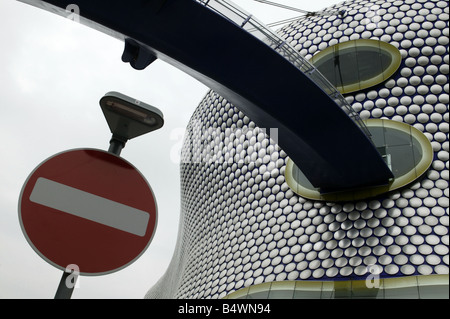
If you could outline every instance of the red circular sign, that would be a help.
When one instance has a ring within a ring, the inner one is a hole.
[[[30,175],[23,186],[19,200],[19,219],[24,234],[29,243],[40,256],[55,267],[65,270],[68,265],[77,265],[81,275],[101,275],[113,272],[126,267],[139,258],[151,242],[157,223],[157,206],[152,189],[140,172],[131,164],[122,158],[104,151],[88,149],[66,151],[49,158],[38,166]]]

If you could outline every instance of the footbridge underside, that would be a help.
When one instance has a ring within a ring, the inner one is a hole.
[[[21,1],[66,17],[74,13],[66,9],[71,5],[76,5],[80,11],[80,22],[126,42],[123,59],[137,69],[143,69],[156,59],[160,59],[180,69],[206,85],[235,105],[261,128],[277,128],[279,145],[298,166],[313,185],[326,192],[388,184],[392,174],[368,136],[342,108],[330,94],[284,56],[262,40],[248,32],[245,28],[219,14],[203,3],[192,0],[21,0]],[[314,68],[308,72],[315,72]]]

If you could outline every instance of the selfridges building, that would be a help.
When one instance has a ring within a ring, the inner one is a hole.
[[[182,152],[181,175],[181,211],[178,240],[172,261],[163,277],[148,292],[145,298],[448,298],[449,230],[449,145],[448,136],[449,126],[448,1],[432,0],[379,1],[357,0],[340,3],[324,10],[336,14],[319,14],[307,15],[279,30],[278,34],[322,73],[338,89],[364,122],[371,133],[375,144],[396,177],[389,187],[372,190],[360,190],[339,194],[322,194],[307,182],[301,170],[277,144],[276,128],[260,128],[236,107],[213,91],[208,92],[190,119]]]

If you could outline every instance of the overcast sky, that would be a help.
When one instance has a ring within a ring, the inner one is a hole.
[[[110,133],[98,103],[100,98],[109,91],[118,91],[157,107],[164,113],[165,125],[162,129],[128,142],[121,155],[139,169],[151,186],[158,202],[158,226],[152,242],[141,258],[128,267],[112,274],[101,276],[80,277],[72,298],[143,298],[148,289],[163,275],[172,257],[177,237],[180,208],[180,191],[179,166],[174,155],[181,145],[182,135],[190,117],[208,88],[194,79],[171,66],[158,60],[143,71],[137,71],[121,61],[123,43],[106,35],[69,20],[14,0],[0,0],[0,35],[2,42],[0,53],[0,144],[2,148],[0,159],[0,298],[53,298],[63,272],[53,267],[36,254],[23,236],[18,219],[18,198],[24,182],[35,167],[54,154],[74,148],[94,148],[108,150]],[[300,15],[299,13],[258,3],[252,0],[235,0],[234,2],[253,14],[263,22],[268,23]],[[307,10],[316,11],[339,1],[326,0],[312,1],[285,0],[277,2]]]

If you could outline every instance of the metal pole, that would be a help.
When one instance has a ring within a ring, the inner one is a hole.
[[[78,277],[77,275],[73,274],[70,272],[66,272],[64,271],[57,290],[54,299],[70,299],[74,290],[76,281]]]
[[[113,135],[110,141],[110,145],[108,151],[110,153],[120,156],[122,150],[125,146],[127,140]]]

